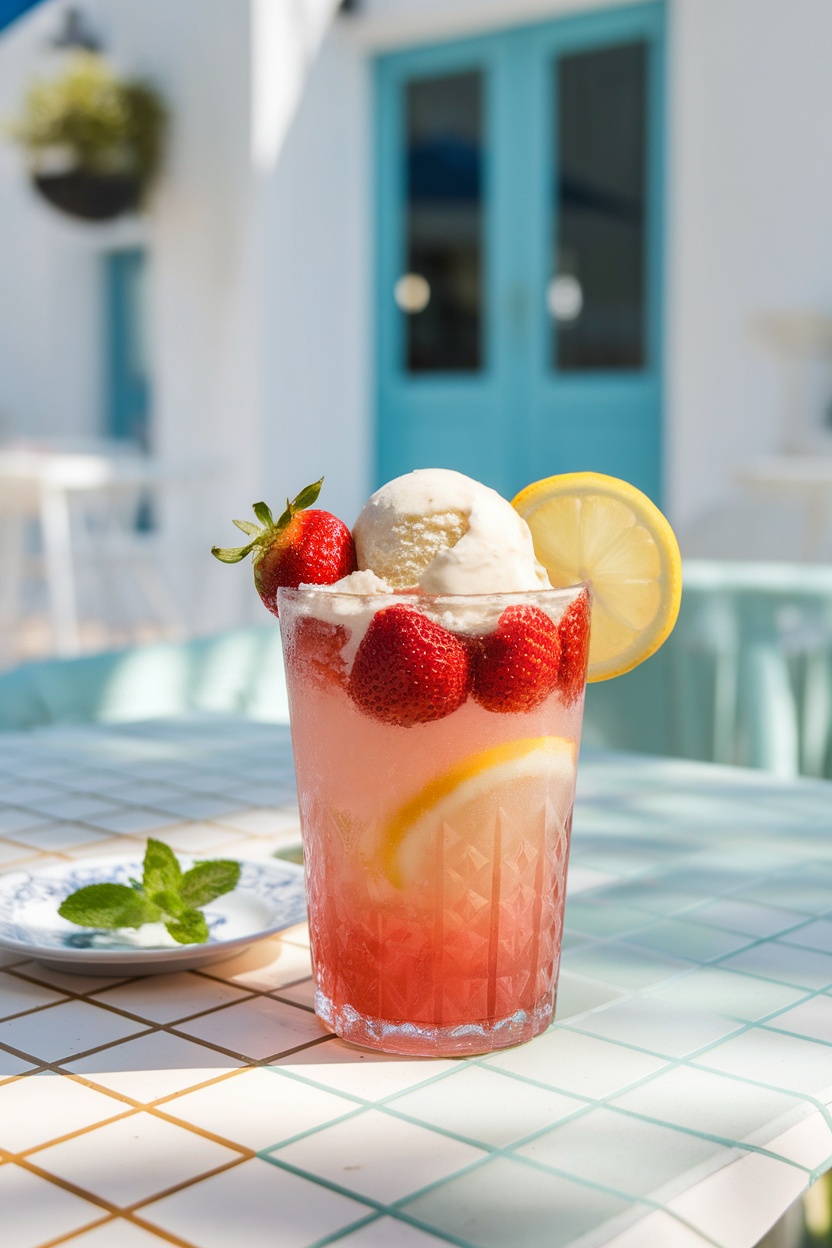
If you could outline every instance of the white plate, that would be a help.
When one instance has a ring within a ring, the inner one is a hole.
[[[237,955],[255,941],[306,920],[305,890],[302,867],[286,861],[242,862],[238,887],[203,908],[209,927],[209,938],[205,944],[177,945],[161,924],[147,925],[139,930],[101,931],[73,925],[59,916],[58,908],[64,899],[78,888],[97,882],[129,883],[130,876],[141,878],[143,858],[108,857],[56,864],[30,870],[20,869],[0,875],[0,948],[22,953],[49,968],[86,974],[150,974],[196,967]],[[185,871],[197,860],[182,854],[178,858]]]

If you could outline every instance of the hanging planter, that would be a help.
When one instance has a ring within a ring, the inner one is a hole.
[[[77,51],[63,74],[52,81],[35,83],[28,92],[22,117],[11,132],[27,152],[31,181],[39,193],[55,207],[66,214],[89,221],[106,221],[141,208],[160,166],[167,112],[157,94],[143,82],[121,82],[98,52]]]

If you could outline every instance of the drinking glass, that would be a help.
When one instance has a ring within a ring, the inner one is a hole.
[[[344,1040],[393,1053],[448,1056],[490,1051],[525,1041],[546,1028],[553,1017],[560,956],[567,865],[584,694],[589,609],[575,610],[586,586],[526,593],[437,597],[405,592],[364,596],[316,588],[280,589],[278,598],[303,839],[317,1015]],[[471,652],[496,629],[507,607],[535,608],[558,627],[554,647],[559,649],[563,615],[571,609],[569,638],[563,643],[558,684],[530,709],[491,709],[472,690],[453,713],[406,727],[377,718],[356,700],[349,676],[355,654],[374,615],[398,604],[454,632]]]

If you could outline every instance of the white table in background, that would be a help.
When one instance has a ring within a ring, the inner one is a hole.
[[[72,498],[103,496],[116,508],[121,501],[137,498],[141,491],[154,491],[205,475],[206,467],[197,463],[176,464],[124,450],[114,443],[110,450],[79,451],[23,446],[0,446],[0,524],[23,517],[37,518],[41,532],[50,617],[55,653],[66,657],[80,653],[80,642],[74,545],[71,518]],[[20,545],[7,553],[6,577],[15,577],[15,562],[23,559]]]

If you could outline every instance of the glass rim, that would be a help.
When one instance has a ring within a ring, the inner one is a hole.
[[[320,593],[329,598],[341,598],[366,602],[381,601],[385,599],[395,598],[414,605],[421,603],[451,602],[460,604],[533,597],[556,598],[566,596],[577,597],[582,591],[591,589],[589,580],[561,587],[541,587],[530,589],[505,590],[466,594],[430,594],[417,589],[392,589],[367,593],[361,593],[349,590],[337,590],[326,584],[317,585],[309,584],[298,587],[277,587],[278,602],[284,600],[288,602],[306,599]]]

